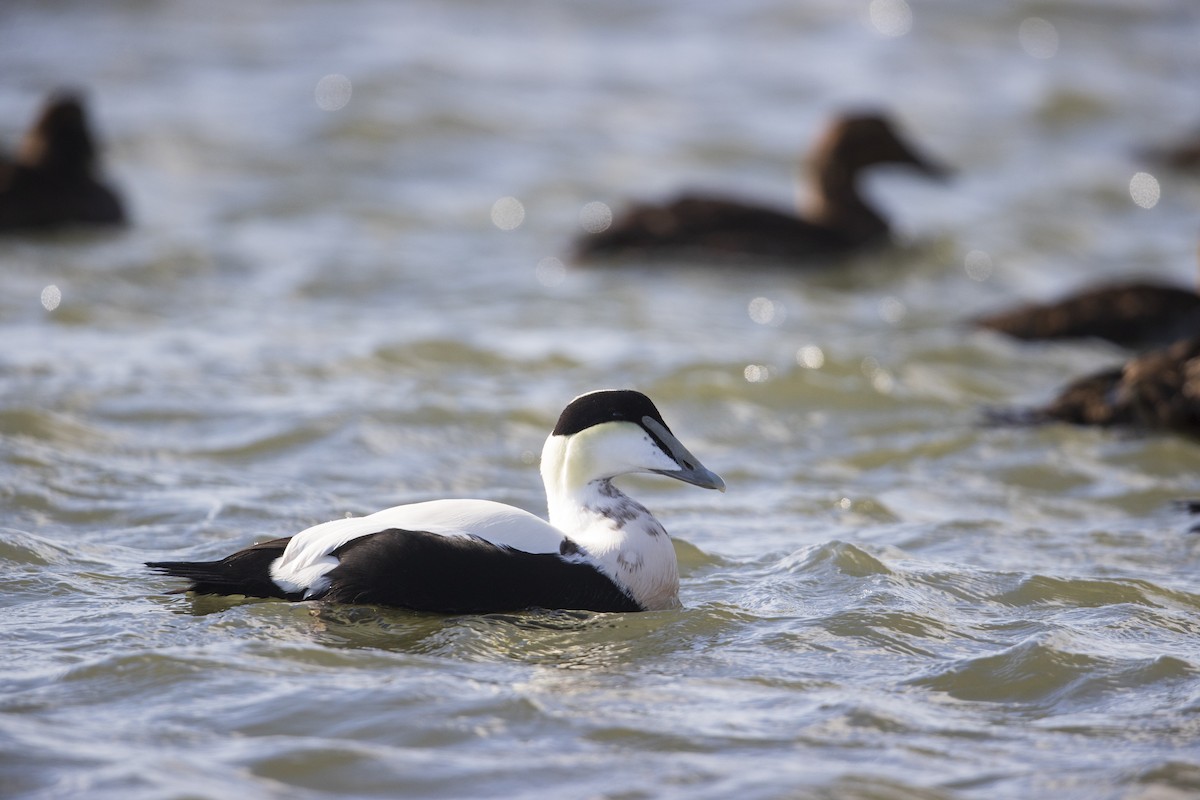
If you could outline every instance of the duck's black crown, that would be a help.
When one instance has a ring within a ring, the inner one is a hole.
[[[551,435],[571,435],[606,422],[625,421],[641,425],[644,418],[648,417],[669,430],[659,411],[647,396],[634,390],[600,390],[579,396],[564,409]]]

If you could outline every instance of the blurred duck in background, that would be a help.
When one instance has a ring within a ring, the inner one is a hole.
[[[126,220],[122,202],[114,191],[97,178],[98,147],[89,127],[82,99],[75,93],[59,92],[49,99],[33,127],[28,131],[17,153],[10,159],[0,159],[0,233],[76,224],[103,225],[123,224]]]
[[[1028,305],[977,319],[976,325],[1025,340],[1042,340],[1084,338],[1100,338],[1125,347],[1136,349],[1167,344],[1193,333],[1200,333],[1200,295],[1188,289],[1149,283],[1128,283],[1103,286],[1076,294],[1053,303]]]
[[[1200,131],[1193,131],[1190,135],[1170,144],[1141,149],[1139,155],[1146,160],[1173,169],[1184,171],[1200,170]]]
[[[974,324],[1024,340],[1043,340],[1085,338],[1100,338],[1133,349],[1167,345],[1180,339],[1200,333],[1200,295],[1195,290],[1153,282],[1131,281],[1103,285],[1074,294],[1050,303],[1032,304],[977,318]]]
[[[835,256],[866,246],[885,244],[891,236],[887,219],[860,194],[859,176],[871,167],[889,164],[907,165],[930,177],[945,178],[950,172],[912,147],[884,114],[872,112],[842,115],[834,120],[818,141],[809,158],[811,199],[802,215],[725,198],[688,193],[662,205],[633,205],[605,231],[584,236],[576,244],[576,259],[662,257],[698,257],[723,261],[764,259],[788,263],[812,262],[815,258]]]
[[[1200,435],[1200,336],[1193,336],[1133,358],[1120,367],[1095,373],[1072,382],[1049,404],[1033,410],[1014,412],[997,412],[994,418],[998,422],[1026,423],[1064,422],[1079,425],[1165,430],[1195,436]]]

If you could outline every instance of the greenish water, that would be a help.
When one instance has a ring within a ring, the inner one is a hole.
[[[569,4],[355,3],[12,3],[0,10],[0,135],[13,143],[44,91],[63,82],[88,86],[114,179],[128,195],[137,225],[119,234],[68,233],[0,241],[0,606],[0,795],[17,798],[543,798],[1176,798],[1200,792],[1200,538],[1176,500],[1200,495],[1200,448],[1186,439],[1064,428],[987,428],[982,407],[1041,402],[1070,377],[1126,357],[1101,343],[1023,346],[966,328],[969,315],[1129,273],[1192,281],[1200,180],[1139,162],[1134,151],[1194,127],[1199,15],[1189,4],[1043,3],[1058,46],[1020,10],[912,2],[912,30],[894,38],[897,4]],[[683,611],[635,615],[537,614],[455,617],[166,595],[173,584],[141,568],[146,559],[212,557],[331,518],[439,496],[485,497],[544,512],[535,456],[563,404],[581,391],[624,385],[647,391],[685,444],[730,485],[724,496],[645,478],[627,484],[672,533],[681,562]],[[946,186],[881,174],[869,187],[894,218],[905,247],[856,257],[818,275],[676,268],[578,269],[562,263],[586,203],[663,195],[680,186],[718,187],[787,204],[794,160],[830,110],[867,101],[895,108],[912,136],[959,170]],[[328,74],[347,75],[354,89],[344,108],[323,111],[313,93]],[[1147,210],[1129,194],[1133,174],[1151,171],[1162,197]],[[512,231],[493,224],[493,204],[515,196],[525,215]]]

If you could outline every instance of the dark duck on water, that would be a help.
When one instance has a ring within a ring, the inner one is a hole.
[[[1100,338],[1130,348],[1166,344],[1192,333],[1200,332],[1200,295],[1190,289],[1147,282],[1128,282],[1097,287],[1048,303],[1026,305],[978,318],[975,322],[978,326],[1028,341],[1086,338]]]
[[[1024,340],[1049,340],[1083,338],[1099,338],[1130,348],[1161,346],[1189,336],[1200,334],[1200,295],[1195,290],[1156,282],[1135,280],[1096,286],[1051,302],[1030,304],[976,318],[975,325]]]
[[[1200,336],[1194,336],[1145,353],[1129,360],[1124,365],[1085,376],[1070,383],[1049,403],[1036,409],[992,412],[992,420],[1000,423],[1033,424],[1060,422],[1082,425],[1167,431],[1200,437]]]
[[[481,613],[540,608],[619,612],[669,609],[679,606],[677,563],[670,537],[651,513],[612,484],[619,475],[641,472],[663,475],[704,488],[725,490],[721,478],[703,466],[670,431],[657,409],[647,396],[632,390],[605,390],[578,396],[564,409],[542,451],[541,472],[548,500],[549,522],[513,506],[485,500],[439,500],[398,506],[363,517],[340,519],[320,524],[292,536],[255,545],[213,562],[166,561],[148,563],[151,568],[192,582],[185,592],[381,605],[428,612]]]
[[[36,122],[26,135],[18,152],[9,160],[0,159],[0,233],[78,224],[97,225],[114,225],[125,223],[125,212],[117,194],[97,178],[98,147],[90,129],[82,99],[73,93],[60,93],[50,98]]]
[[[888,242],[891,230],[886,218],[861,196],[860,175],[877,165],[894,164],[910,166],[930,177],[944,178],[949,171],[922,155],[898,133],[894,124],[880,112],[844,115],[834,120],[819,140],[809,159],[812,175],[810,204],[804,215],[725,198],[689,193],[663,204],[634,205],[603,231],[580,238],[576,245],[576,257],[583,260],[615,257],[682,256],[724,260],[765,259],[802,266],[816,259]]]

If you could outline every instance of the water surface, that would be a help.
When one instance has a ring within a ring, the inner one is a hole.
[[[1181,797],[1200,791],[1200,538],[1174,500],[1197,496],[1200,449],[1190,440],[1066,428],[986,428],[980,408],[1041,402],[1070,377],[1126,357],[1102,343],[1019,345],[964,326],[970,315],[1132,273],[1188,283],[1194,278],[1200,180],[1141,161],[1136,152],[1195,128],[1200,14],[1187,2],[1059,2],[982,9],[953,2],[547,3],[211,2],[9,3],[0,12],[0,135],[13,143],[48,89],[82,84],[137,224],[120,233],[75,232],[0,240],[0,540],[5,668],[0,679],[0,787],[7,798],[340,797],[876,798]],[[553,613],[460,617],[178,596],[143,560],[213,557],[338,516],[447,495],[489,498],[544,512],[535,458],[560,408],[578,392],[620,385],[646,390],[686,445],[729,483],[725,496],[648,478],[627,483],[676,538],[684,610],[636,615]],[[853,257],[817,274],[641,265],[587,270],[564,262],[585,205],[664,196],[681,187],[718,188],[786,207],[797,158],[831,112],[862,104],[892,108],[912,138],[958,169],[944,186],[889,172],[871,178],[870,193],[891,213],[903,247]],[[1154,176],[1158,201],[1129,192],[1137,172]]]

